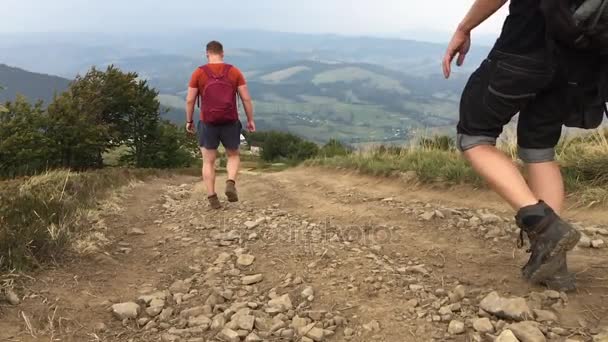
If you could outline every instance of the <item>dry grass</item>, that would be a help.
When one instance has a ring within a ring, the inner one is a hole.
[[[96,206],[99,200],[110,194],[112,189],[129,184],[132,180],[153,175],[160,175],[160,171],[148,170],[109,169],[95,172],[75,173],[68,171],[55,171],[24,179],[4,181],[0,190],[0,270],[11,270],[29,268],[46,264],[60,257],[72,246],[82,230],[87,217],[88,209]],[[87,250],[79,242],[75,247]],[[103,241],[102,236],[97,236],[97,240]]]

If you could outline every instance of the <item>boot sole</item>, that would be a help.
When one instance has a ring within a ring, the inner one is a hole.
[[[542,282],[542,285],[546,286],[548,289],[563,292],[571,292],[576,290],[576,278],[574,274],[569,274],[563,277],[555,278],[548,279]]]
[[[558,242],[553,250],[549,254],[546,261],[535,270],[528,275],[524,275],[530,282],[538,284],[548,280],[556,274],[560,267],[560,258],[566,253],[576,247],[581,237],[581,233],[574,229],[572,229]]]

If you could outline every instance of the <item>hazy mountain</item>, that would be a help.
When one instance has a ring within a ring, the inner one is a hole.
[[[0,85],[5,89],[0,91],[0,102],[11,101],[19,94],[23,95],[32,101],[42,100],[47,103],[51,101],[55,93],[59,93],[68,88],[70,81],[60,77],[43,74],[29,72],[21,69],[0,64]]]
[[[180,62],[179,58],[188,58],[193,60],[195,64],[202,62],[204,55],[204,44],[210,40],[217,39],[223,42],[227,51],[227,57],[246,69],[256,65],[273,65],[307,59],[311,60],[377,64],[406,73],[424,76],[441,72],[439,64],[445,51],[445,44],[429,43],[414,39],[408,40],[393,38],[359,37],[238,30],[206,30],[194,35],[191,30],[187,32],[141,33],[126,33],[121,35],[101,34],[51,33],[29,34],[0,34],[0,50],[1,62],[38,72],[55,74],[71,78],[87,69],[92,65],[100,65],[118,61],[127,62],[131,59],[173,56],[179,57],[175,62],[165,59],[154,68],[167,67]],[[462,73],[469,73],[489,51],[489,47],[482,45],[474,45]]]
[[[254,98],[258,125],[262,129],[274,129],[293,132],[319,143],[334,137],[351,143],[375,141],[405,141],[418,131],[430,127],[446,128],[455,126],[459,99],[458,94],[464,85],[465,78],[459,77],[447,81],[440,77],[418,77],[402,73],[376,65],[359,63],[326,63],[311,61],[302,61],[247,71],[249,87]],[[172,120],[182,123],[184,119],[184,93],[160,95],[161,103],[173,109],[166,116]]]
[[[73,78],[76,74],[85,72],[92,66],[104,67],[112,63],[124,70],[137,72],[161,93],[161,102],[170,109],[167,117],[180,123],[184,122],[183,103],[188,81],[195,68],[204,63],[204,44],[213,38],[222,41],[226,49],[226,61],[239,67],[246,75],[255,99],[259,127],[291,131],[319,142],[334,137],[349,141],[404,141],[420,130],[431,128],[453,128],[456,120],[459,94],[467,77],[488,52],[488,47],[475,45],[469,55],[464,68],[457,68],[452,79],[443,80],[440,65],[445,48],[444,44],[394,38],[362,37],[253,31],[201,30],[200,33],[184,32],[106,34],[68,34],[56,33],[0,35],[0,61],[30,70]]]

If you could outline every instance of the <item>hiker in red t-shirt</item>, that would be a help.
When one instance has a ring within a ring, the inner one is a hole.
[[[240,162],[239,150],[242,125],[238,117],[237,94],[240,97],[247,116],[247,129],[251,132],[255,132],[255,125],[253,117],[253,103],[244,77],[239,69],[223,62],[224,53],[222,44],[216,41],[211,41],[206,48],[207,64],[195,70],[189,84],[186,107],[187,131],[191,133],[195,133],[193,116],[196,102],[200,100],[201,109],[200,120],[197,127],[198,137],[203,160],[203,179],[207,189],[209,202],[212,208],[217,209],[222,208],[215,190],[215,162],[220,141],[226,150],[228,178],[225,193],[229,202],[238,202],[236,183]]]

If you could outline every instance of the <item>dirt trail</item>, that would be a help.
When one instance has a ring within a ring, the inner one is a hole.
[[[239,183],[241,204],[227,204],[224,211],[209,211],[198,178],[181,176],[150,182],[131,188],[120,202],[122,209],[100,212],[104,235],[112,242],[101,252],[86,258],[76,258],[61,266],[35,275],[16,290],[23,300],[17,307],[0,303],[0,341],[391,341],[491,341],[514,319],[497,317],[480,311],[480,301],[494,290],[503,297],[524,297],[530,309],[553,310],[558,322],[547,322],[538,314],[528,317],[550,341],[608,341],[600,336],[608,325],[608,291],[605,261],[608,249],[577,248],[570,257],[571,270],[578,274],[579,291],[568,296],[551,293],[523,282],[518,274],[528,255],[515,244],[517,232],[509,210],[491,194],[466,188],[418,188],[401,182],[308,168],[300,168],[272,174],[244,173]],[[608,218],[606,210],[572,210],[567,215],[594,240],[608,240],[604,225]],[[110,307],[122,302],[137,302],[138,318],[118,320]],[[476,329],[473,324],[484,315],[490,319],[491,331]]]

